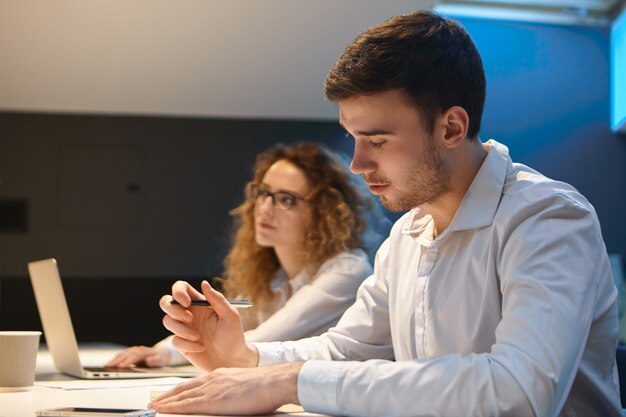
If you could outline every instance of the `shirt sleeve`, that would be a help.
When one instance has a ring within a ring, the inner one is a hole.
[[[496,342],[487,358],[510,373],[511,381],[536,415],[557,416],[564,406],[576,377],[612,379],[614,362],[596,358],[614,357],[617,343],[616,291],[597,217],[587,201],[580,194],[563,191],[554,193],[548,198],[530,200],[524,208],[511,217],[507,229],[513,232],[501,236],[504,243],[497,267],[501,282],[502,302],[502,319],[496,331]],[[609,404],[595,404],[594,415],[613,416],[615,408]],[[587,364],[592,364],[596,372],[588,373],[589,369],[581,369],[583,354]],[[607,386],[605,382],[594,386]]]
[[[606,342],[615,315],[614,290],[607,268],[606,253],[594,212],[567,198],[557,197],[555,201],[531,204],[511,218],[507,233],[500,236],[502,243],[496,264],[501,283],[502,301],[502,318],[496,330],[496,341],[490,352],[446,355],[430,359],[419,359],[396,362],[381,360],[335,363],[316,360],[305,363],[298,377],[298,393],[301,404],[307,411],[350,416],[435,416],[558,416],[563,408],[587,346],[595,341],[587,339],[592,325],[602,326],[606,331],[598,339]],[[594,415],[616,415],[614,404],[596,404],[601,410],[594,409]],[[591,355],[614,354],[615,346],[598,347]],[[610,364],[600,371],[603,378],[614,378]]]
[[[255,343],[259,353],[259,365],[314,359],[333,360],[341,361],[348,360],[365,360],[373,358],[393,359],[393,351],[389,326],[388,299],[388,288],[387,281],[375,273],[364,281],[358,290],[354,304],[347,309],[337,324],[321,336],[308,338],[297,341],[292,341],[269,343]],[[385,258],[389,248],[385,241],[378,252],[376,258],[376,264],[383,263],[378,260]]]
[[[364,279],[373,272],[365,254],[359,255],[345,252],[341,254],[322,265],[311,283],[304,286],[298,290],[286,301],[285,305],[255,328],[245,332],[246,341],[262,342],[296,340],[321,334],[337,323],[339,319],[348,307],[353,304],[358,289]]]

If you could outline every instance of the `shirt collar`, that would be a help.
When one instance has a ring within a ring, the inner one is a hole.
[[[488,151],[487,155],[465,196],[455,216],[450,225],[436,240],[440,240],[450,232],[455,231],[472,229],[487,226],[491,224],[498,208],[507,174],[512,164],[507,147],[493,140],[489,140],[484,145]],[[418,242],[427,246],[433,237],[434,227],[431,214],[420,215],[420,207],[412,210],[413,211],[401,233],[413,236]]]
[[[292,294],[294,293],[302,287],[310,282],[311,278],[308,272],[304,269],[297,274],[290,280],[282,267],[277,271],[271,285],[272,291],[277,291],[282,288],[285,289],[285,286],[289,286]]]

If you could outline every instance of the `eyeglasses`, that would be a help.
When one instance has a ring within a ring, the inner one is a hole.
[[[260,204],[265,201],[268,196],[271,197],[273,206],[283,210],[289,210],[296,206],[298,200],[307,201],[306,199],[300,196],[284,191],[270,192],[265,186],[258,184],[249,184],[247,188],[247,194],[249,199],[255,201],[256,204]]]

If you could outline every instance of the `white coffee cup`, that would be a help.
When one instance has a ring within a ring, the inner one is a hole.
[[[32,388],[35,376],[36,360],[41,332],[37,331],[0,331],[0,392],[5,392],[26,391]]]

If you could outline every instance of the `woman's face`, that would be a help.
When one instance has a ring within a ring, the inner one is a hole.
[[[309,203],[301,199],[311,191],[311,187],[303,171],[291,163],[285,160],[279,160],[270,166],[262,180],[259,195],[256,200],[255,207],[255,232],[256,242],[262,246],[297,250],[301,248],[306,226],[305,214]],[[296,202],[291,208],[286,209],[290,204],[285,203]],[[266,193],[286,193],[272,196]],[[301,198],[290,198],[290,195]]]

